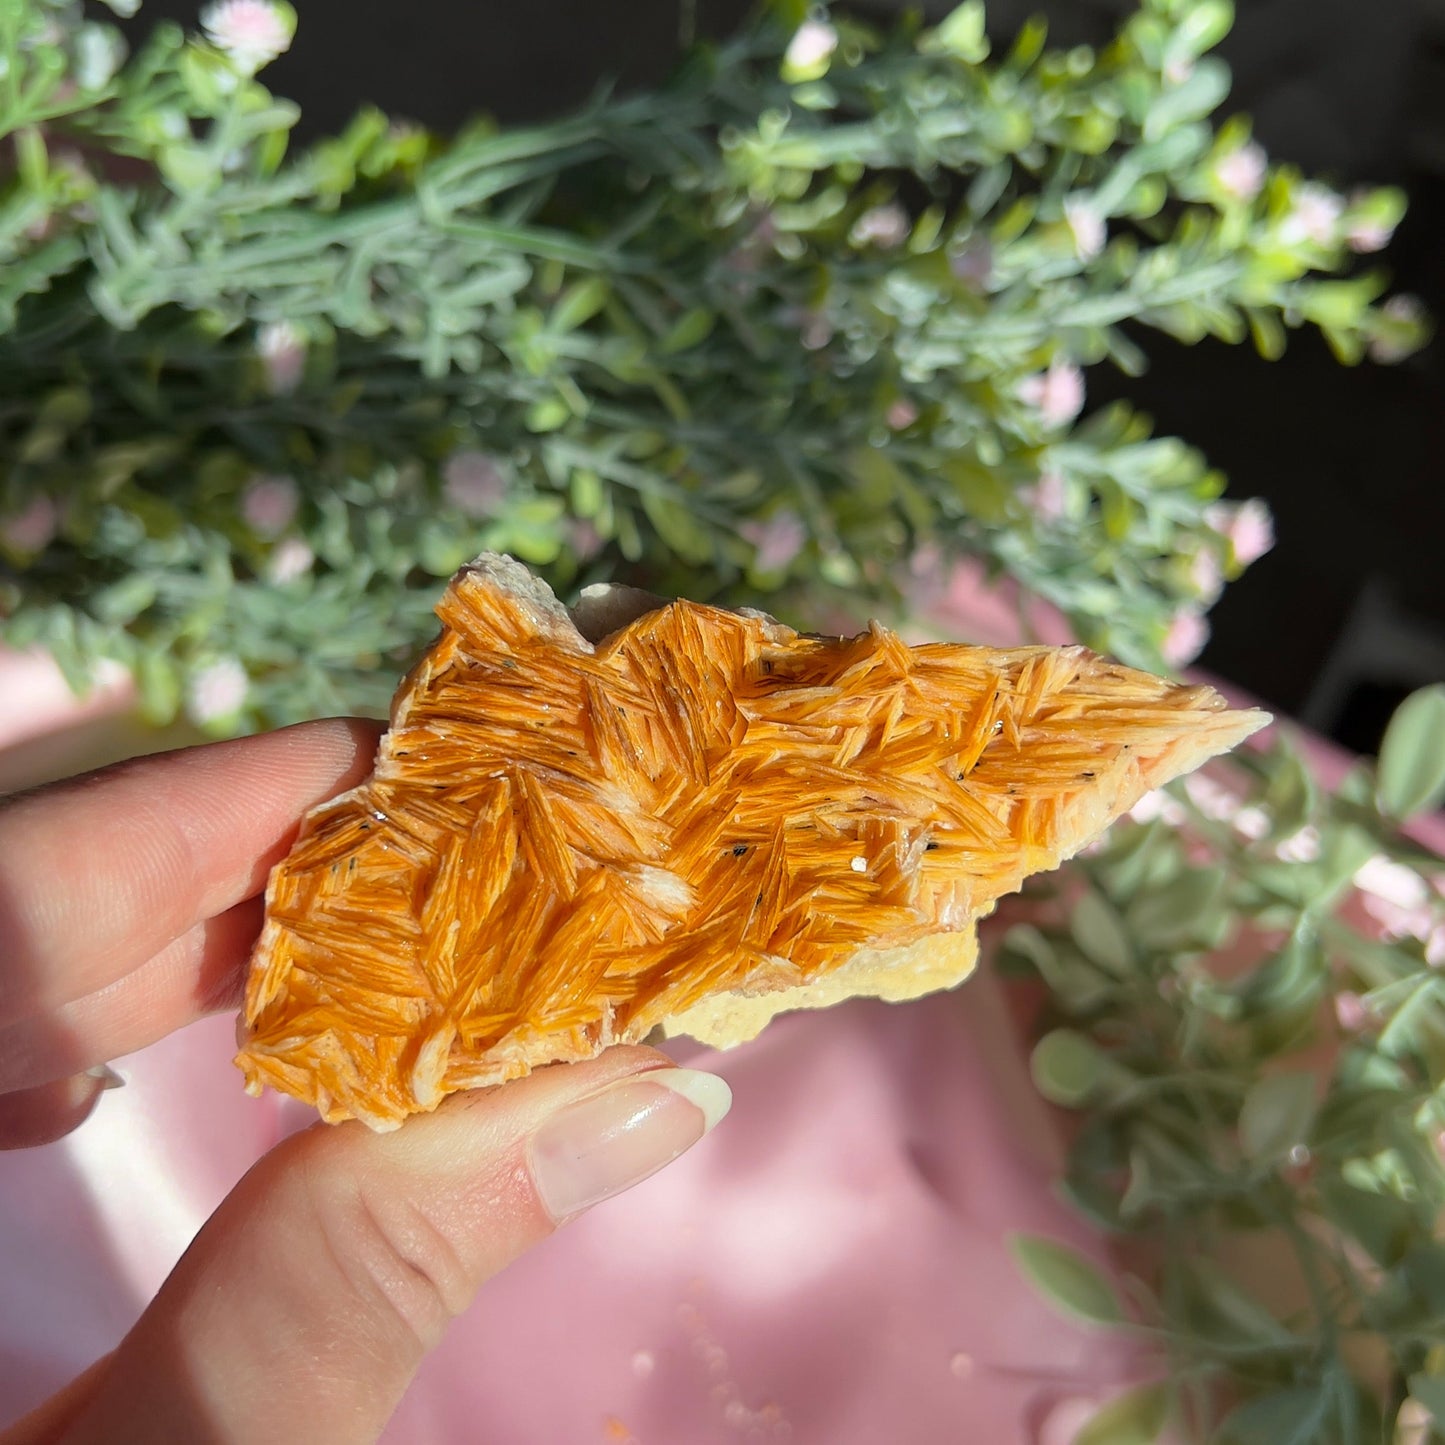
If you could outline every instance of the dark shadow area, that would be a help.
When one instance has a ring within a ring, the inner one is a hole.
[[[522,6],[502,0],[410,0],[403,5],[357,3],[353,0],[305,0],[293,49],[265,71],[265,83],[277,94],[297,100],[304,114],[295,135],[304,142],[342,129],[362,104],[374,104],[400,119],[412,119],[446,132],[483,113],[513,124],[546,119],[586,102],[606,82],[628,92],[662,83],[676,64],[686,35],[721,37],[733,32],[752,7],[748,0],[629,0],[624,4],[563,0],[535,0]],[[140,34],[164,18],[194,27],[198,8],[194,0],[149,0],[129,29]]]

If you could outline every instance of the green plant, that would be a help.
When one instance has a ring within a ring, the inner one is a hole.
[[[1225,482],[1198,453],[1121,403],[1078,419],[1087,364],[1144,365],[1128,326],[1253,342],[1275,356],[1290,325],[1318,325],[1343,361],[1403,356],[1422,336],[1420,317],[1374,273],[1336,276],[1353,252],[1383,246],[1403,207],[1395,191],[1346,199],[1264,158],[1241,119],[1211,126],[1229,79],[1210,51],[1231,20],[1226,0],[1148,0],[1104,50],[1050,51],[1037,23],[994,58],[976,0],[930,30],[908,18],[887,34],[781,3],[738,39],[693,53],[671,86],[527,129],[474,125],[447,142],[365,109],[343,134],[291,157],[286,139],[297,112],[253,77],[289,41],[292,12],[268,0],[225,0],[206,11],[202,37],[162,24],[127,62],[119,34],[58,0],[0,0],[0,132],[14,156],[0,209],[0,636],[49,648],[79,686],[100,656],[132,669],[151,718],[182,709],[217,732],[339,710],[378,710],[430,627],[438,580],[483,547],[512,551],[562,587],[605,575],[731,602],[779,592],[803,614],[893,602],[910,558],[974,555],[1063,610],[1082,640],[1144,665],[1188,660],[1218,588],[1269,541],[1267,512],[1217,502]]]
[[[1004,935],[999,964],[1047,986],[1047,1029],[1034,1050],[1034,1075],[1045,1096],[1079,1113],[1065,1188],[1091,1219],[1149,1263],[1130,1312],[1081,1260],[1024,1255],[1035,1278],[1096,1321],[1138,1329],[1168,1359],[1174,1411],[1190,1437],[1226,1445],[1341,1445],[1425,1439],[1429,1416],[1445,1425],[1445,1099],[1445,864],[1400,832],[1401,822],[1445,798],[1445,685],[1416,694],[1395,717],[1376,772],[1361,765],[1328,797],[1284,740],[1150,799],[1143,821],[1117,830],[1105,848],[1070,865],[1063,888],[1033,889],[1037,918]]]
[[[1061,609],[1081,640],[1145,666],[1188,661],[1218,589],[1272,541],[1263,505],[1220,503],[1224,480],[1201,456],[1122,403],[1082,417],[1085,366],[1143,367],[1138,328],[1283,348],[1288,327],[1316,325],[1343,362],[1399,360],[1424,337],[1419,308],[1349,262],[1386,244],[1404,203],[1389,189],[1346,199],[1264,156],[1240,118],[1214,124],[1229,78],[1211,51],[1231,23],[1227,0],[1146,0],[1103,50],[1050,51],[1036,22],[993,56],[977,0],[930,29],[908,18],[887,34],[783,0],[734,41],[696,50],[669,87],[522,130],[479,123],[447,141],[365,109],[342,135],[290,156],[295,110],[254,78],[289,42],[296,17],[274,0],[220,0],[195,36],[161,24],[128,62],[119,33],[60,0],[0,0],[0,136],[13,160],[0,191],[0,637],[49,647],[78,687],[107,656],[133,670],[152,719],[187,712],[216,733],[338,710],[379,711],[431,626],[440,580],[484,547],[516,553],[561,589],[602,577],[813,617],[895,605],[928,567],[969,556]],[[1091,1428],[1095,1441],[1150,1440],[1168,1418],[1215,1442],[1377,1442],[1445,1404],[1445,1260],[1434,1223],[1445,1200],[1445,1009],[1439,865],[1395,827],[1445,787],[1445,694],[1416,697],[1393,726],[1377,776],[1360,769],[1328,799],[1287,746],[1238,759],[1230,793],[1204,778],[1151,805],[1176,817],[1137,823],[1034,895],[1039,912],[1003,939],[1001,964],[1046,985],[1052,1015],[1034,1058],[1040,1088],[1081,1115],[1067,1188],[1102,1228],[1145,1247],[1148,1277],[1130,1307],[1071,1254],[1021,1240],[1020,1262],[1074,1312],[1146,1333],[1172,1365],[1171,1383],[1118,1401]],[[1266,1306],[1230,1268],[1231,1241],[1262,1234],[1295,1259],[1301,1296]],[[1361,927],[1354,882],[1396,891],[1388,941]],[[1317,1088],[1312,1044],[1338,1045]]]

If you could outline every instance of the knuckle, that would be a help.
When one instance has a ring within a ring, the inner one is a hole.
[[[472,1294],[465,1266],[444,1228],[412,1200],[375,1197],[364,1182],[355,1183],[339,1204],[324,1212],[327,1246],[356,1300],[383,1328],[398,1330],[424,1352],[438,1344],[449,1322],[466,1307]]]

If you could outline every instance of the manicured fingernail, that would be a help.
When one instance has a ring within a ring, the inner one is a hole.
[[[102,1090],[109,1090],[123,1087],[126,1082],[123,1076],[107,1064],[100,1064],[85,1071],[85,1077],[101,1081]]]
[[[725,1081],[708,1073],[684,1069],[660,1069],[618,1080],[601,1090],[565,1106],[533,1135],[529,1148],[532,1175],[541,1200],[554,1220],[562,1221],[634,1185],[672,1161],[701,1139],[729,1110],[732,1095]]]

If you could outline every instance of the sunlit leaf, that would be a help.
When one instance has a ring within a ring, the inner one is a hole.
[[[1170,1392],[1165,1385],[1153,1384],[1137,1388],[1111,1401],[1093,1416],[1073,1437],[1073,1445],[1150,1445],[1157,1440],[1169,1416]]]
[[[1009,1239],[1010,1250],[1023,1273],[1057,1309],[1073,1318],[1095,1324],[1110,1325],[1122,1323],[1124,1316],[1116,1290],[1098,1267],[1073,1248],[1057,1241],[1037,1236],[1014,1234]]]

